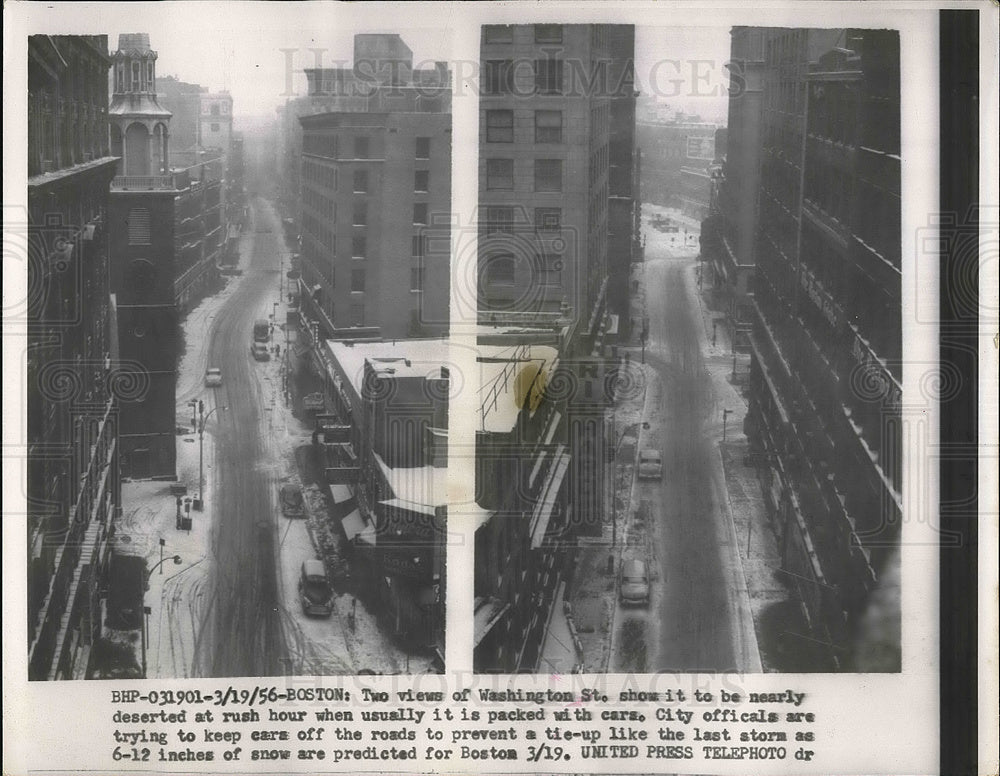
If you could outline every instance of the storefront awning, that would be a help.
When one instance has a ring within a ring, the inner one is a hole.
[[[498,601],[490,599],[476,609],[474,613],[474,637],[473,648],[477,647],[510,608],[510,604],[502,604]]]
[[[564,479],[568,470],[569,458],[568,454],[560,454],[550,469],[550,473],[543,488],[543,492],[532,517],[531,542],[532,550],[541,547]]]
[[[346,537],[349,541],[353,541],[355,537],[359,536],[366,528],[366,524],[359,511],[355,509],[342,519],[342,524]]]

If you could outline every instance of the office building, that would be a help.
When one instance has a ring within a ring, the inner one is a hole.
[[[752,448],[761,458],[763,487],[775,515],[786,579],[804,604],[811,642],[830,646],[827,655],[831,668],[845,668],[840,658],[871,591],[893,557],[901,521],[901,440],[900,109],[899,36],[892,30],[767,30],[763,66],[763,128],[751,346],[750,402],[747,426]],[[737,138],[730,127],[730,148]]]
[[[109,286],[108,195],[117,160],[111,155],[108,139],[108,36],[30,36],[28,40],[28,147],[27,300],[22,321],[9,317],[4,326],[22,324],[27,334],[27,588],[28,678],[42,680],[89,678],[99,666],[112,526],[121,509],[117,396],[142,391],[141,376],[119,359],[116,346],[115,309]]]

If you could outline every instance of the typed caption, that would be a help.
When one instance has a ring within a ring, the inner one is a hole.
[[[133,764],[155,768],[173,764],[212,763],[214,770],[237,772],[245,762],[323,763],[325,771],[377,766],[389,770],[446,770],[478,763],[483,771],[508,769],[516,761],[518,770],[540,770],[560,764],[582,771],[600,770],[602,762],[629,760],[629,768],[647,769],[665,761],[812,761],[820,751],[817,714],[809,709],[809,694],[790,688],[783,691],[666,689],[648,693],[630,689],[613,692],[592,687],[572,690],[464,689],[451,691],[326,687],[281,687],[262,684],[249,688],[110,690],[112,708],[107,749],[109,766]]]

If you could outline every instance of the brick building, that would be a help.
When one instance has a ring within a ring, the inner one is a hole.
[[[634,142],[628,135],[628,118],[634,115],[633,69],[625,64],[632,59],[634,33],[632,26],[539,24],[535,25],[485,25],[482,32],[481,61],[479,207],[479,318],[486,323],[510,314],[567,312],[574,321],[569,339],[587,353],[604,318],[608,287],[609,191],[613,105],[615,110],[616,192],[625,198],[621,210],[631,210]],[[624,261],[614,261],[615,272],[628,272]],[[584,338],[576,343],[577,329]]]
[[[108,195],[117,160],[111,155],[108,138],[108,70],[107,35],[61,36],[35,35],[28,38],[28,299],[23,322],[27,335],[27,547],[28,677],[41,680],[88,678],[99,665],[112,525],[121,509],[118,437],[118,396],[141,396],[144,390],[141,372],[119,358],[116,347],[115,310],[109,287]]]
[[[389,112],[334,112],[302,117],[303,137],[301,214],[301,309],[308,324],[317,323],[322,337],[339,337],[341,331],[362,328],[366,334],[392,338],[434,336],[447,333],[449,320],[451,124],[450,113]]]
[[[112,152],[120,157],[118,173],[112,181],[110,201],[111,286],[118,303],[118,336],[122,355],[141,364],[148,375],[149,390],[141,401],[121,401],[122,470],[132,478],[175,477],[176,448],[175,393],[180,315],[212,289],[218,280],[218,266],[226,235],[223,200],[225,168],[218,152],[211,158],[181,169],[171,166],[170,129],[172,114],[157,103],[155,64],[157,55],[150,47],[148,33],[120,35],[118,49],[114,54],[114,92],[109,110]]]
[[[285,188],[294,199],[301,254],[300,304],[303,326],[315,329],[320,338],[379,336],[390,338],[437,336],[448,332],[450,275],[451,149],[450,74],[442,62],[428,69],[412,69],[412,52],[396,34],[355,35],[353,67],[307,69],[308,95],[286,103],[280,135],[283,140]]]

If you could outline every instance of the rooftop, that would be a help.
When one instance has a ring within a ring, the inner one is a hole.
[[[384,374],[399,377],[421,377],[427,379],[440,379],[444,377],[441,370],[450,364],[450,343],[446,338],[432,339],[413,339],[376,342],[326,341],[327,353],[338,363],[357,394],[361,395],[364,378],[364,361],[371,361],[374,368]]]

